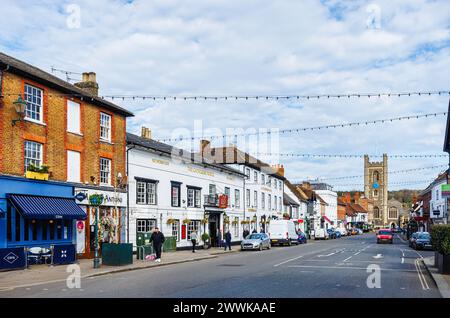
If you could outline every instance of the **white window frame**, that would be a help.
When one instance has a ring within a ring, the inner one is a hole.
[[[39,88],[29,84],[24,84],[24,101],[26,102],[25,119],[34,122],[39,123],[43,123],[44,108],[43,97],[43,90]],[[39,117],[38,119],[32,117]]]
[[[32,162],[35,166],[40,167],[43,163],[43,144],[37,142],[26,140],[24,144],[24,161],[25,171],[27,171],[28,165]],[[31,147],[35,147],[35,149],[31,149]]]
[[[234,197],[235,201],[235,208],[240,208],[240,191],[239,189],[235,189],[235,193]]]
[[[110,186],[111,184],[111,172],[112,160],[107,158],[100,157],[100,185],[105,185]],[[104,182],[104,174],[107,174],[107,182]],[[107,165],[108,171],[104,170],[104,167],[106,167],[105,163],[109,163]]]
[[[81,153],[76,151],[68,150],[67,151],[67,168],[66,166],[67,172],[67,181],[70,182],[77,182],[77,183],[81,182]],[[71,153],[79,155],[78,156],[78,167],[75,167],[76,171],[77,169],[78,175],[74,177],[76,177],[76,179],[73,179],[69,178],[69,175],[72,174],[68,172],[73,171],[73,168],[71,164],[73,162],[69,162],[70,155]]]
[[[175,219],[171,226],[171,228],[172,236],[176,236],[177,238],[177,242],[179,242],[181,237],[180,234],[180,221],[177,219],[176,221]]]
[[[249,207],[250,207],[250,201],[251,203],[250,196],[250,189],[246,189],[246,206]]]
[[[227,207],[231,207],[230,206],[231,197],[230,199],[231,194],[231,189],[229,187],[225,187],[224,192],[225,195],[227,195]]]
[[[266,193],[262,192],[261,199],[261,208],[264,209],[265,209],[265,194]]]
[[[100,115],[100,140],[104,141],[111,142],[111,134],[112,120],[112,116],[108,114],[101,112]]]
[[[191,220],[188,225],[187,228],[187,240],[190,241],[190,237],[192,232],[195,230],[197,233],[197,237],[200,238],[199,232],[200,226],[200,221],[198,220]]]
[[[254,207],[257,208],[258,206],[258,193],[255,189],[254,194]]]

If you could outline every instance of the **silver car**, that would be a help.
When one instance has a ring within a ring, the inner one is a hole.
[[[262,251],[265,248],[270,249],[271,247],[270,239],[268,235],[264,233],[253,233],[249,235],[241,242],[241,250],[258,250]]]

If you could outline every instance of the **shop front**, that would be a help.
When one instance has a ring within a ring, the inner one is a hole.
[[[31,180],[23,178],[6,176],[0,176],[0,211],[4,211],[0,216],[0,249],[21,248],[29,249],[33,248],[52,249],[58,246],[72,246],[76,243],[75,230],[75,223],[86,218],[86,214],[75,202],[73,195],[73,187],[63,183]]]
[[[77,220],[76,230],[77,254],[78,258],[93,258],[95,250],[95,225],[96,213],[98,213],[98,220],[99,224],[98,231],[98,236],[100,244],[100,252],[102,243],[122,243],[126,242],[126,217],[127,195],[123,190],[111,191],[103,189],[101,190],[93,188],[74,188],[75,197],[75,201],[86,214],[87,216],[86,220]],[[92,202],[94,197],[102,197],[99,207]]]

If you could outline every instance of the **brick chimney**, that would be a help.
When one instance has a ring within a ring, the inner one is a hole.
[[[284,177],[285,172],[284,167],[283,165],[277,164],[276,165],[272,165],[272,167],[276,172],[278,174]]]
[[[143,126],[141,129],[141,137],[146,139],[150,139],[152,138],[152,134],[150,129],[146,127]]]
[[[346,192],[345,195],[345,202],[347,203],[351,203],[351,196],[350,192]]]
[[[82,81],[74,84],[74,85],[83,90],[90,95],[97,96],[98,96],[99,86],[97,82],[96,81],[96,73],[94,72],[84,72],[82,75]]]
[[[205,150],[207,155],[211,153],[210,148],[210,141],[208,140],[200,140],[200,153],[203,157],[205,154]]]
[[[309,182],[305,181],[303,181],[301,185],[302,188],[309,190],[311,189],[311,184]]]

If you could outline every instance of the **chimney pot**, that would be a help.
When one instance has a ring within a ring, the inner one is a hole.
[[[148,128],[144,126],[141,129],[141,137],[147,139],[151,139],[152,137],[151,130]]]
[[[74,84],[74,85],[83,90],[88,94],[91,95],[98,96],[99,86],[97,82],[96,81],[96,73],[94,72],[83,72],[82,75],[82,81]]]

